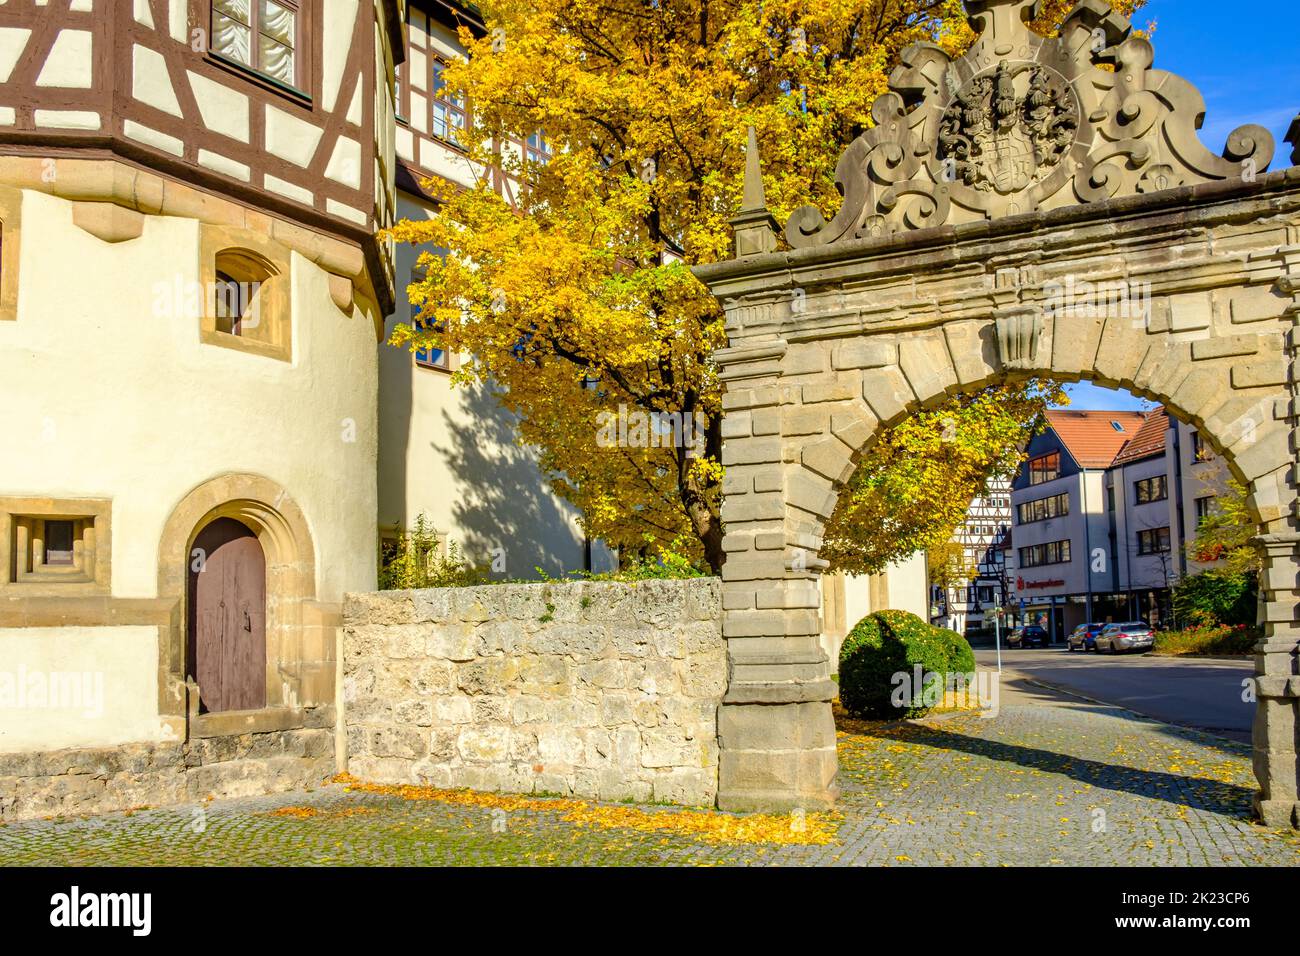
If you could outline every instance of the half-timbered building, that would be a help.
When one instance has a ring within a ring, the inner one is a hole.
[[[0,6],[0,633],[0,815],[91,810],[317,783],[335,767],[339,612],[344,592],[374,587],[377,498],[377,346],[395,298],[391,251],[375,235],[396,214],[392,77],[404,53],[405,0],[12,0]]]

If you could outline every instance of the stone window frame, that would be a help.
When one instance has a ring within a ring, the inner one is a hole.
[[[22,194],[20,190],[7,187],[0,187],[0,321],[17,320],[18,288],[20,262],[19,251],[20,247]]]
[[[109,595],[111,591],[111,568],[112,506],[110,499],[53,498],[5,496],[0,499],[0,592],[14,597],[49,596]],[[17,565],[25,563],[26,547],[21,547],[18,538],[27,522],[34,520],[70,520],[82,524],[83,543],[87,530],[91,536],[88,552],[84,549],[80,565],[40,572],[24,572]]]
[[[292,325],[291,262],[289,250],[261,234],[244,229],[204,224],[201,228],[199,281],[201,293],[200,341],[204,344],[218,346],[285,362],[292,362]],[[220,330],[224,319],[217,314],[218,267],[219,261],[229,269],[238,266],[250,276],[255,272],[260,285],[257,297],[258,322],[236,334]]]

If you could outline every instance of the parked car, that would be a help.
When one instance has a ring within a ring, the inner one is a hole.
[[[1078,651],[1095,651],[1097,638],[1104,628],[1104,624],[1088,623],[1078,625],[1067,637],[1066,642],[1067,650],[1071,652]]]
[[[1096,649],[1099,653],[1117,653],[1121,651],[1147,651],[1153,647],[1155,635],[1153,629],[1145,622],[1124,622],[1107,625],[1095,639]]]
[[[1030,625],[1031,626],[1018,627],[1009,632],[1007,639],[1008,646],[1017,648],[1040,647],[1046,647],[1048,642],[1048,633],[1042,626]]]

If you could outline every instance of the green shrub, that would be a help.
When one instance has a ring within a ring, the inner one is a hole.
[[[894,697],[897,685],[893,676],[902,673],[912,675],[919,664],[924,675],[935,673],[946,675],[955,669],[952,663],[954,659],[964,660],[955,646],[941,631],[908,612],[889,610],[874,613],[858,623],[845,639],[840,652],[839,675],[840,702],[850,716],[877,719],[898,719],[922,716],[930,710],[920,699],[921,688],[914,688],[912,704],[897,706]],[[968,670],[974,670],[973,653]]]
[[[424,515],[420,514],[412,528],[400,534],[391,549],[381,557],[378,581],[380,590],[392,590],[471,586],[490,582],[485,570],[473,566],[467,561],[454,541],[448,541],[445,551],[439,544],[437,533]]]
[[[1154,654],[1164,656],[1195,655],[1249,655],[1258,641],[1260,632],[1255,628],[1244,625],[1195,627],[1180,631],[1162,631],[1155,634]]]
[[[976,663],[973,650],[966,638],[954,631],[935,627],[936,634],[945,648],[948,664],[947,673],[958,673],[967,674],[974,673],[976,669]]]
[[[1256,622],[1258,593],[1257,579],[1253,573],[1234,573],[1224,569],[1211,569],[1184,577],[1175,587],[1173,593],[1173,609],[1178,622],[1202,625],[1218,624],[1232,626],[1242,625],[1251,626]]]
[[[606,572],[570,571],[555,579],[541,568],[535,568],[540,580],[570,580],[605,581],[628,583],[650,580],[671,580],[690,579],[711,576],[698,562],[694,562],[677,550],[681,545],[681,539],[675,539],[671,546],[658,548],[653,554],[629,553],[620,557],[618,569]]]

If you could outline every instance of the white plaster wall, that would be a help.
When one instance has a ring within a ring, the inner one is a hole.
[[[515,446],[512,419],[484,388],[452,385],[448,373],[417,367],[409,350],[384,344],[380,350],[379,523],[385,527],[409,527],[421,513],[465,550],[474,563],[490,561],[492,548],[504,548],[508,577],[533,578],[535,565],[552,574],[583,568],[583,537],[573,508],[553,494],[531,450]],[[386,325],[389,333],[397,322],[410,323],[411,309],[406,293],[418,253],[410,246],[398,246],[396,259],[398,306]],[[426,217],[429,208],[406,194],[399,194],[398,218]],[[611,565],[608,553],[598,546],[595,550],[597,571]]]
[[[928,622],[929,619],[928,580],[927,562],[924,553],[918,551],[910,557],[889,567],[888,582],[890,608],[909,612]]]
[[[110,627],[0,628],[0,753],[106,746],[138,741],[159,741],[160,725],[157,714],[157,666],[158,628],[142,626],[116,626]],[[64,687],[60,695],[36,696],[35,688]]]
[[[927,578],[925,556],[919,551],[911,557],[890,565],[885,570],[888,598],[888,603],[878,607],[871,604],[869,578],[865,576],[845,576],[845,614],[846,626],[850,630],[863,618],[874,612],[885,610],[900,610],[909,612],[929,621],[929,608],[927,596]]]
[[[890,565],[885,570],[888,599],[883,606],[873,606],[871,599],[870,576],[846,575],[844,581],[845,628],[850,631],[864,618],[875,612],[885,610],[901,610],[911,613],[929,622],[928,583],[928,571],[924,552],[917,552],[910,557]],[[820,639],[822,648],[829,657],[831,673],[838,673],[839,650],[844,637],[828,634],[824,629]],[[818,577],[818,587],[824,589],[827,577]]]
[[[293,361],[288,363],[200,342],[198,314],[165,305],[154,314],[160,288],[199,281],[199,223],[176,217],[147,217],[142,237],[110,245],[73,226],[70,203],[31,191],[24,194],[18,320],[0,323],[0,430],[6,452],[0,456],[0,495],[112,498],[112,595],[119,597],[156,597],[159,540],[167,518],[185,495],[208,479],[233,471],[265,476],[283,487],[304,512],[314,540],[318,599],[337,603],[345,592],[374,586],[375,465],[377,452],[376,363],[373,324],[361,311],[345,316],[330,300],[325,272],[297,254],[292,257]]]

